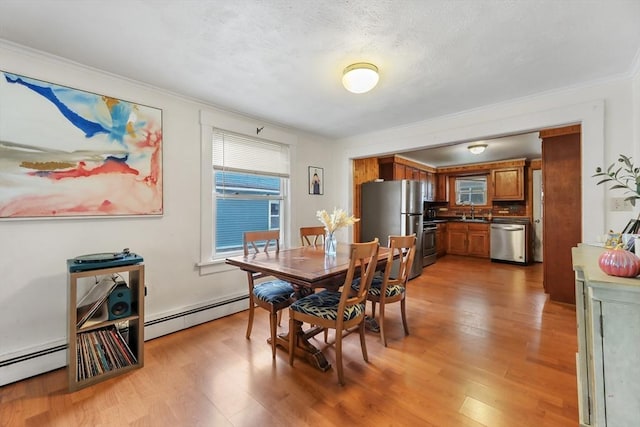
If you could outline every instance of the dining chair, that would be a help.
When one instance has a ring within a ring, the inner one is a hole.
[[[323,226],[306,226],[304,227],[300,227],[300,235],[302,246],[319,245],[323,244],[324,241],[325,229]]]
[[[306,296],[294,302],[289,308],[289,331],[295,331],[295,322],[306,322],[324,328],[335,329],[335,346],[337,371],[339,383],[344,386],[344,379],[342,357],[342,340],[345,332],[349,333],[357,328],[359,332],[361,348],[364,360],[368,362],[365,338],[365,323],[364,325],[367,293],[377,266],[379,243],[377,238],[370,242],[362,243],[351,243],[350,248],[350,260],[345,280],[340,290],[326,290]],[[289,333],[289,364],[293,365],[297,334]],[[357,291],[353,292],[351,286],[358,267],[360,267],[359,279],[363,285]]]
[[[262,273],[257,273],[247,272],[249,288],[249,319],[245,338],[249,339],[251,334],[253,324],[255,307],[257,306],[263,308],[269,312],[270,324],[270,330],[272,353],[272,357],[275,358],[276,350],[276,337],[277,327],[279,323],[277,316],[280,311],[287,307],[293,302],[292,295],[294,292],[293,286],[288,282],[278,279],[274,279],[257,283],[254,281],[269,275]],[[280,234],[278,230],[272,230],[270,231],[252,231],[244,232],[243,237],[243,246],[245,258],[249,256],[252,251],[254,255],[262,251],[269,255],[269,249],[274,249],[273,253],[278,255],[279,249],[279,240]]]
[[[376,275],[373,279],[368,291],[367,300],[371,301],[372,309],[372,318],[375,320],[376,304],[379,304],[379,324],[381,340],[386,348],[387,340],[385,333],[385,310],[386,304],[400,302],[401,314],[405,335],[409,335],[408,325],[406,315],[406,287],[410,270],[415,256],[416,246],[416,235],[409,236],[389,236],[388,241],[389,250],[385,267],[382,276]],[[352,289],[357,290],[360,288],[360,279],[355,279],[352,285]],[[393,273],[394,278],[390,277]]]

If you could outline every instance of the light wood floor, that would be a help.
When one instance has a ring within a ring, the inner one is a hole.
[[[272,362],[266,312],[258,310],[251,340],[245,340],[246,311],[145,343],[145,367],[95,386],[71,394],[67,393],[64,368],[0,388],[0,426],[435,426],[578,426],[575,362],[576,340],[575,307],[548,302],[542,288],[542,265],[522,267],[448,255],[424,270],[422,277],[411,280],[407,305],[411,336],[404,337],[397,305],[389,307],[388,348],[383,348],[376,334],[368,333],[369,365],[363,361],[357,335],[347,336],[344,348],[346,386],[339,386],[334,368],[323,374],[300,359],[291,368],[282,350]],[[336,357],[332,346],[324,351],[332,364]],[[320,334],[316,344],[322,345]]]

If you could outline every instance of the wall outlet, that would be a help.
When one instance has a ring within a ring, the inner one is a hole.
[[[612,198],[611,199],[611,210],[614,211],[631,211],[633,210],[633,206],[631,205],[630,201],[626,201],[624,197],[614,197]]]

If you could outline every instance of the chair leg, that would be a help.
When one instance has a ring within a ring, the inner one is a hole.
[[[380,334],[381,340],[384,346],[387,347],[387,341],[385,333],[385,304],[381,302],[379,306],[380,307],[379,312],[379,322]]]
[[[277,313],[277,325],[278,327],[281,326],[282,312],[282,310],[279,310]]]
[[[270,328],[271,340],[272,354],[272,358],[275,359],[276,351],[276,343],[277,321],[277,312],[271,312],[270,315]]]
[[[363,358],[367,363],[368,361],[368,355],[366,346],[365,331],[365,326],[364,317],[361,323],[360,322],[359,328],[361,347]]]
[[[401,299],[401,315],[405,333],[405,335],[409,335],[408,323],[406,317],[406,308],[405,306],[406,298]]]
[[[375,318],[376,307],[376,303],[375,301],[371,301],[372,308],[372,312],[371,317],[374,318]]]
[[[336,360],[338,379],[340,385],[344,386],[344,378],[342,356],[342,339],[343,331],[339,327],[336,331],[335,341],[336,349],[335,348],[336,354]]]
[[[249,297],[249,315],[247,329],[246,334],[246,338],[249,339],[251,334],[254,317],[254,309],[255,307],[252,294],[250,292]]]
[[[289,315],[289,349],[288,347],[289,353],[289,364],[293,367],[295,349],[295,345],[296,345],[295,341],[296,337],[294,332],[295,320],[290,310]]]

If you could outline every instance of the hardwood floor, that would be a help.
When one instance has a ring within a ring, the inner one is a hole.
[[[345,387],[339,386],[334,368],[322,373],[299,359],[290,368],[285,351],[279,350],[274,362],[270,356],[268,315],[262,310],[257,312],[251,341],[244,338],[247,311],[144,343],[146,367],[71,394],[67,392],[64,368],[0,388],[0,426],[334,426],[578,426],[575,356],[577,349],[575,307],[551,302],[543,292],[541,264],[523,267],[449,255],[424,270],[422,276],[410,281],[406,307],[411,335],[404,337],[398,305],[388,306],[388,348],[384,347],[375,333],[366,334],[370,364],[363,361],[357,333],[344,339]],[[334,348],[323,350],[332,364],[335,360]],[[322,333],[315,342],[322,347]],[[281,323],[286,330],[286,315]]]

